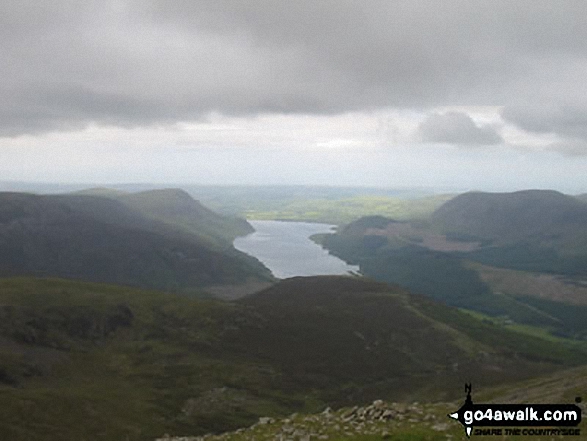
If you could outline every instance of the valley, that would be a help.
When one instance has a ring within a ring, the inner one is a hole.
[[[587,2],[579,0],[392,0],[192,0],[36,1],[0,0],[0,441],[469,441],[568,441],[587,439],[587,87]],[[534,423],[538,432],[507,432],[491,425],[517,406],[524,418],[510,413],[508,423]],[[559,426],[583,422],[564,434],[547,416],[546,407]]]
[[[383,436],[410,437],[415,440],[434,440],[461,433],[459,425],[444,420],[443,411],[458,404],[464,382],[473,382],[479,398],[536,397],[529,384],[542,381],[555,398],[568,400],[571,393],[581,394],[587,357],[587,299],[582,267],[567,264],[585,259],[578,245],[583,237],[583,203],[550,193],[515,194],[514,208],[526,204],[533,214],[528,232],[506,218],[499,229],[478,222],[496,222],[478,208],[488,205],[469,194],[456,196],[429,215],[398,220],[378,214],[359,217],[336,227],[310,223],[247,220],[211,211],[182,189],[128,191],[93,188],[60,195],[0,193],[0,406],[0,438],[15,440],[110,439],[153,440],[163,435],[214,438],[212,434],[235,431],[225,439],[271,439],[284,427],[337,439],[379,439]],[[375,400],[394,415],[393,421],[376,420],[359,426],[341,421],[354,405],[369,410]],[[286,258],[279,268],[240,244],[250,238],[262,242],[272,241],[272,259],[284,258],[290,245],[296,258]],[[541,250],[538,267],[529,253],[512,256],[511,249]],[[312,260],[311,254],[338,260],[335,267]],[[531,221],[507,208],[498,216],[522,217],[524,226]],[[413,206],[429,204],[428,196],[409,200]],[[468,224],[453,222],[451,205]],[[555,212],[558,217],[542,220],[538,214]],[[262,417],[271,420],[248,428]],[[328,406],[333,414],[318,413]],[[502,204],[498,196],[488,203]]]

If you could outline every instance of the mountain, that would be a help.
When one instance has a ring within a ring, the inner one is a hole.
[[[131,193],[105,188],[95,188],[78,192],[78,194],[96,195],[118,200],[128,207],[141,213],[145,216],[165,223],[185,231],[211,243],[218,245],[222,244],[224,249],[228,247],[236,237],[251,233],[255,230],[243,219],[219,215],[192,198],[188,193],[180,189],[160,189]]]
[[[188,231],[146,216],[139,211],[115,199],[84,195],[38,195],[19,193],[0,193],[0,276],[25,275],[52,276],[186,292],[210,285],[242,283],[251,278],[266,280],[271,278],[269,272],[255,259],[228,247],[220,249]]]
[[[432,214],[432,223],[441,228],[443,232],[469,235],[484,239],[490,239],[500,244],[530,240],[547,245],[572,245],[574,240],[578,238],[581,242],[581,246],[587,244],[587,205],[570,196],[555,191],[545,190],[527,190],[510,193],[490,193],[472,192],[459,195],[441,206]]]
[[[512,193],[467,193],[447,202],[433,214],[432,221],[438,229],[457,240],[485,240],[487,246],[482,247],[464,255],[465,258],[489,265],[526,271],[545,272],[580,278],[587,275],[587,205],[576,198],[553,191],[531,190]]]
[[[463,382],[472,381],[478,391],[587,362],[584,348],[522,335],[390,286],[362,279],[343,277],[290,278],[260,293],[232,303],[197,299],[124,287],[54,279],[12,278],[0,280],[0,439],[46,441],[69,439],[153,439],[166,433],[194,435],[231,430],[254,423],[260,416],[288,415],[292,412],[314,412],[329,406],[361,405],[376,399],[395,401],[428,401],[461,399]]]
[[[468,193],[460,195],[447,202],[435,211],[429,222],[401,222],[380,216],[368,216],[351,223],[334,234],[321,236],[317,240],[331,252],[349,263],[358,264],[362,273],[379,281],[401,284],[413,292],[425,295],[453,306],[463,307],[494,316],[506,317],[519,323],[540,326],[557,335],[584,339],[587,335],[587,326],[577,325],[587,320],[587,309],[535,297],[502,283],[492,283],[500,289],[493,289],[481,273],[500,268],[524,271],[530,276],[536,273],[545,274],[537,283],[547,283],[552,278],[581,287],[587,273],[587,205],[573,197],[552,191],[530,190],[512,193]],[[472,262],[484,264],[475,266]]]

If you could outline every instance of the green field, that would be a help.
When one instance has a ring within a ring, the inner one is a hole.
[[[382,215],[398,220],[417,220],[426,219],[443,203],[450,199],[454,195],[440,195],[414,199],[402,199],[394,197],[376,196],[359,196],[341,199],[305,199],[293,201],[275,209],[261,210],[247,210],[242,213],[250,220],[277,220],[321,222],[339,225],[346,224],[364,216],[373,215]]]

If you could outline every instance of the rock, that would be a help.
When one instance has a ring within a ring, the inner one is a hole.
[[[380,420],[386,421],[391,419],[395,416],[395,412],[393,410],[389,409],[385,410],[384,410],[380,417]]]
[[[372,406],[376,408],[380,408],[385,407],[385,405],[383,401],[381,400],[375,400],[372,405]]]
[[[444,431],[448,430],[449,426],[449,424],[447,423],[437,423],[432,426],[432,428],[433,430],[438,431]]]

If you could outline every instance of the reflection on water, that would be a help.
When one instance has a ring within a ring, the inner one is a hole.
[[[324,249],[308,238],[314,234],[331,232],[334,226],[325,224],[298,222],[266,221],[249,221],[256,231],[248,236],[237,238],[234,242],[235,248],[259,259],[266,267],[270,269],[275,277],[280,278],[299,276],[326,275],[340,275],[359,270],[358,266],[349,265],[340,259],[331,255]]]

